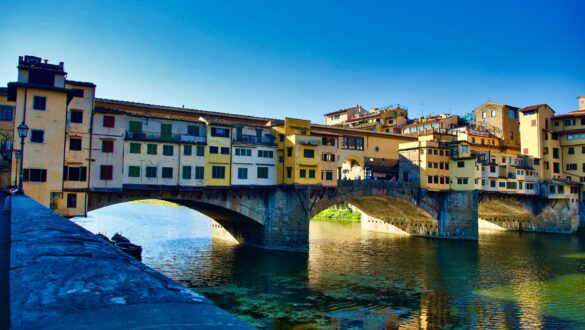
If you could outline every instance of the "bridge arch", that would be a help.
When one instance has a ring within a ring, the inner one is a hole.
[[[221,190],[213,190],[192,192],[185,192],[158,190],[131,190],[120,193],[109,193],[93,192],[89,194],[88,211],[115,204],[147,199],[157,199],[172,202],[195,210],[213,219],[213,231],[214,235],[225,237],[229,232],[229,236],[244,244],[262,246],[264,242],[264,235],[267,210],[271,198],[261,191],[246,190],[242,191],[230,191],[223,189]]]
[[[550,199],[542,196],[534,195],[508,194],[482,192],[479,196],[478,214],[480,225],[484,228],[490,229],[532,231],[555,232],[565,232],[570,233],[576,231],[578,224],[578,212],[576,206],[568,199]]]
[[[370,223],[362,223],[362,227],[374,229],[391,226],[388,231],[406,233],[411,235],[437,237],[450,235],[448,224],[439,221],[447,217],[454,211],[449,209],[450,199],[450,192],[434,192],[422,190],[416,184],[396,181],[356,180],[354,181],[340,181],[337,188],[334,192],[319,199],[311,209],[310,218],[332,206],[347,203],[354,206],[362,212],[362,218]],[[461,232],[456,234],[469,235],[476,238],[477,228],[472,226],[470,228],[460,227],[462,231],[468,230],[467,234]],[[474,218],[473,209],[470,216]]]

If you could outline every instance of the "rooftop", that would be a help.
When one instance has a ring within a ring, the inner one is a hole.
[[[365,111],[363,112],[367,111],[359,105],[358,103],[357,105],[349,108],[342,109],[328,113],[324,114],[326,116],[340,113],[347,112],[347,111],[355,109],[356,110],[359,112],[360,111]]]

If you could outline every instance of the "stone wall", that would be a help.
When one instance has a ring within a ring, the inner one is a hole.
[[[10,285],[11,321],[13,329],[61,329],[65,327],[73,329],[136,328],[236,328],[247,329],[251,328],[233,316],[213,305],[209,300],[141,263],[113,246],[77,225],[59,216],[32,199],[24,196],[13,197],[11,204],[11,252]]]

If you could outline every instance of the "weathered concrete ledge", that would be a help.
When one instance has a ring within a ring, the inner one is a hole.
[[[11,208],[11,243],[10,288],[11,321],[13,329],[191,329],[222,328],[247,329],[251,328],[234,316],[215,306],[212,302],[132,258],[79,226],[61,217],[27,196],[12,197]]]

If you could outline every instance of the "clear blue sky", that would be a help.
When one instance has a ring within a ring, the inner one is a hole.
[[[55,62],[64,61],[70,79],[95,82],[98,97],[272,117],[300,117],[323,123],[322,114],[359,103],[367,108],[399,103],[409,107],[411,117],[420,115],[422,102],[425,113],[466,113],[489,99],[516,106],[547,103],[559,113],[575,110],[577,105],[576,95],[585,95],[585,1],[390,1],[290,1],[287,5],[280,1],[255,2],[185,1],[22,1],[0,0],[0,10],[3,14],[0,30],[0,84],[16,80],[17,56],[27,54],[37,55]]]

